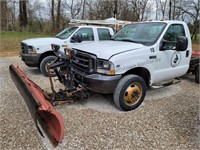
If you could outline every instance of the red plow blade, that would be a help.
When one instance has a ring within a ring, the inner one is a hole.
[[[53,145],[55,146],[62,141],[64,134],[64,122],[61,116],[55,109],[50,102],[45,99],[45,96],[43,91],[32,81],[28,78],[25,74],[18,66],[16,68],[14,65],[10,65],[9,69],[11,77],[15,85],[16,86],[23,97],[26,103],[37,128],[40,134],[44,137],[41,130],[40,131],[40,127],[41,126],[43,130],[49,138]],[[38,127],[38,122],[40,125]]]

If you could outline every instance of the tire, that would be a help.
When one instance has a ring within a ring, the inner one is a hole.
[[[113,95],[114,102],[119,109],[126,111],[128,111],[136,109],[143,101],[145,97],[146,93],[147,86],[146,85],[145,81],[140,77],[136,75],[126,75],[128,76],[124,76],[119,82],[117,86]]]
[[[195,70],[195,82],[198,83],[199,83],[199,71],[200,65],[198,65]]]
[[[47,65],[51,64],[56,58],[56,56],[48,56],[46,57],[41,61],[40,66],[40,70],[44,76],[49,76],[48,73]],[[56,75],[53,70],[50,70],[50,76],[55,76]]]

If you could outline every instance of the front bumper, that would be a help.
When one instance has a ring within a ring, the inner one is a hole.
[[[121,79],[122,75],[118,75],[112,76],[100,74],[96,73],[96,74],[87,75],[81,72],[73,70],[73,74],[75,75],[75,80],[85,88],[98,93],[103,93],[107,94],[109,93],[113,93],[120,79]]]
[[[39,59],[41,54],[29,54],[27,53],[25,54],[21,53],[20,55],[23,62],[24,61],[25,64],[30,67],[38,67],[39,63]]]

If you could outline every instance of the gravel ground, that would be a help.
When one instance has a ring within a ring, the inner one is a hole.
[[[189,75],[182,77],[182,82],[162,89],[149,89],[145,100],[139,108],[133,111],[125,112],[118,110],[113,103],[111,95],[104,95],[94,94],[88,99],[72,103],[74,104],[57,106],[56,108],[63,117],[65,124],[65,130],[63,142],[55,149],[59,150],[64,149],[121,149],[171,149],[191,149],[195,150],[200,149],[200,123],[199,118],[200,114],[199,93],[200,89],[199,85],[194,82],[194,77]],[[48,78],[42,76],[38,69],[28,68],[21,62],[19,57],[0,57],[0,141],[0,149],[52,149],[52,147],[48,140],[41,137],[38,133],[22,97],[12,82],[9,73],[8,68],[10,64],[19,64],[21,68],[25,71],[28,76],[42,87],[47,90],[49,86]]]

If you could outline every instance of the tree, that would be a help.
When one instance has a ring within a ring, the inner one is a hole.
[[[72,19],[75,19],[76,17],[80,12],[82,7],[83,1],[84,0],[70,0],[72,1],[68,3],[66,1],[65,3],[65,7],[70,13]]]
[[[83,0],[82,15],[82,19],[84,19],[85,11],[86,0]]]
[[[26,8],[27,4],[27,1],[26,0],[20,1],[22,0],[19,0],[19,17],[20,27],[25,28],[26,27],[28,23],[27,16],[27,6]]]
[[[59,31],[60,30],[60,26],[61,14],[61,0],[58,0],[57,13],[56,26],[56,31]]]
[[[52,0],[51,5],[51,13],[52,27],[52,31],[55,31],[55,20],[54,9],[55,5],[54,0]]]
[[[7,1],[0,1],[1,7],[1,12],[0,10],[1,14],[1,17],[0,15],[1,21],[1,30],[7,30],[7,22],[8,22],[7,18],[8,20],[7,15],[7,8],[8,10],[7,5]]]

